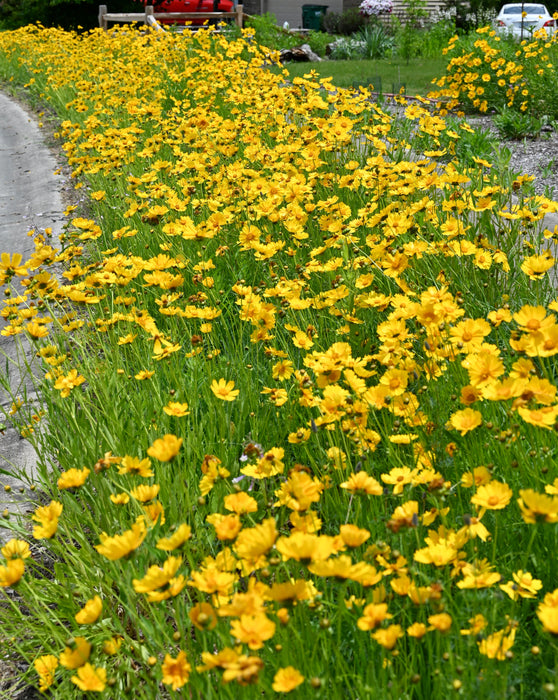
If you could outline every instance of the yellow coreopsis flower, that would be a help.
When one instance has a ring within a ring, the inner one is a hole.
[[[507,653],[514,644],[516,631],[514,627],[513,629],[503,629],[488,636],[484,639],[478,642],[479,652],[491,659],[496,659],[501,661],[507,659]]]
[[[496,584],[502,579],[499,573],[492,570],[492,566],[485,560],[481,560],[473,563],[468,563],[463,566],[461,571],[463,579],[457,583],[457,587],[461,589],[475,589],[488,588]]]
[[[399,638],[403,637],[404,633],[400,625],[395,624],[387,627],[378,629],[371,635],[376,641],[380,645],[389,650],[394,648]]]
[[[321,559],[309,563],[308,567],[309,571],[319,576],[340,579],[347,579],[355,581],[366,587],[373,586],[381,580],[383,575],[373,566],[363,561],[352,563],[351,558],[345,554],[335,558]]]
[[[83,665],[88,661],[90,654],[92,645],[83,637],[75,637],[71,646],[66,646],[64,651],[60,654],[59,659],[60,664],[65,667],[71,669],[77,668]]]
[[[351,475],[348,480],[340,484],[340,487],[349,491],[354,494],[379,495],[383,495],[383,488],[375,478],[369,475],[364,471],[360,471]]]
[[[428,627],[423,623],[415,622],[407,628],[407,635],[413,638],[417,639],[421,639],[428,631]]]
[[[275,675],[272,685],[273,691],[280,693],[289,693],[304,682],[304,676],[295,668],[291,666],[279,669]]]
[[[481,465],[482,466],[475,467],[472,472],[465,472],[462,476],[461,482],[463,486],[469,488],[474,485],[478,487],[483,484],[489,483],[492,477],[490,471],[485,466]]]
[[[235,389],[235,381],[227,381],[223,378],[213,381],[210,388],[216,397],[224,401],[232,402],[236,399],[240,392],[239,390]]]
[[[405,485],[412,483],[418,471],[405,466],[403,467],[394,467],[389,473],[381,475],[382,481],[387,484],[393,485],[393,494],[397,495],[402,493]]]
[[[145,576],[141,579],[134,579],[133,583],[134,591],[142,593],[147,593],[167,585],[171,578],[173,578],[182,563],[182,558],[178,557],[170,556],[162,566],[156,565],[150,566]]]
[[[274,543],[277,537],[277,532],[276,523],[274,518],[268,518],[252,528],[244,528],[239,534],[234,545],[234,549],[237,555],[241,558],[250,561],[256,561],[270,550]]]
[[[9,280],[13,275],[24,276],[27,274],[27,269],[21,265],[23,259],[21,254],[15,253],[10,257],[10,253],[3,252],[0,256],[0,279],[4,278]]]
[[[418,549],[414,552],[414,560],[426,564],[433,564],[436,566],[441,567],[445,566],[455,560],[458,554],[457,548],[444,541],[443,541],[438,543],[433,543],[427,547]]]
[[[254,498],[243,491],[227,495],[224,499],[224,507],[228,510],[235,512],[239,515],[257,512],[258,508],[257,502]]]
[[[394,616],[388,613],[388,607],[386,603],[371,603],[364,608],[362,617],[357,620],[357,624],[358,628],[364,631],[368,631],[377,628],[385,619],[390,619]]]
[[[75,616],[76,621],[80,624],[92,624],[100,617],[103,605],[100,596],[96,595],[93,599],[88,600],[84,606]]]
[[[272,366],[272,377],[277,380],[284,381],[290,378],[294,371],[293,362],[287,359],[284,359]]]
[[[141,460],[137,457],[132,457],[127,455],[122,458],[118,472],[120,474],[135,474],[143,478],[149,478],[154,476],[154,473],[151,467],[151,461],[147,458]]]
[[[166,654],[162,667],[163,677],[163,683],[171,686],[174,691],[180,689],[188,682],[191,670],[191,666],[187,659],[185,652],[181,650],[175,659],[168,654]]]
[[[38,339],[41,338],[45,338],[49,333],[48,329],[45,326],[35,322],[30,322],[25,326],[26,331],[33,337]],[[60,388],[59,386],[54,388]]]
[[[156,545],[157,548],[166,551],[171,551],[180,547],[191,537],[191,528],[188,524],[182,523],[170,537],[159,539]]]
[[[231,514],[225,515],[218,513],[213,513],[206,517],[207,522],[214,526],[217,538],[222,541],[235,539],[241,529],[242,525],[240,518],[237,514]]]
[[[170,401],[167,405],[163,407],[163,411],[168,415],[178,417],[183,417],[189,415],[188,404],[185,402],[174,402]]]
[[[300,511],[306,511],[313,502],[319,501],[324,485],[317,479],[313,479],[310,475],[303,471],[292,470],[287,481],[282,484],[281,488],[275,491],[275,495],[279,499],[273,506],[284,505],[291,510]]]
[[[482,424],[482,416],[481,412],[470,408],[466,408],[452,414],[449,421],[449,426],[459,431],[462,436],[466,435],[466,434]]]
[[[126,492],[122,492],[117,494],[110,494],[109,498],[113,504],[118,505],[125,505],[130,502],[130,497]]]
[[[9,540],[0,550],[0,551],[6,560],[17,559],[15,558],[24,559],[29,558],[31,554],[29,545],[26,541],[13,538]]]
[[[302,514],[296,511],[293,511],[290,516],[290,521],[294,531],[299,531],[313,534],[319,532],[322,526],[322,521],[314,511],[307,511],[306,513]]]
[[[192,571],[191,575],[191,579],[187,584],[203,592],[212,594],[217,593],[222,596],[230,596],[232,592],[232,587],[237,580],[237,576],[231,573],[219,571],[215,569],[206,569],[199,571]]]
[[[370,532],[366,529],[360,528],[351,524],[345,524],[340,526],[340,534],[344,544],[350,547],[358,547],[370,538]]]
[[[446,613],[442,612],[442,613],[435,614],[428,616],[428,621],[431,625],[430,629],[432,630],[435,629],[443,633],[448,632],[452,624],[452,619],[450,615]]]
[[[295,603],[304,600],[313,600],[318,593],[318,590],[312,582],[304,579],[291,580],[289,582],[281,583],[273,583],[269,589],[265,593],[265,597],[275,601],[284,603],[287,602]]]
[[[518,413],[524,421],[532,425],[545,428],[550,429],[554,426],[558,418],[558,405],[551,406],[545,406],[535,409],[530,409],[520,406],[516,409]]]
[[[472,618],[469,619],[470,628],[466,629],[461,629],[459,633],[463,636],[468,636],[472,635],[475,636],[481,632],[485,628],[487,624],[485,617],[481,614],[477,614]]]
[[[512,578],[513,580],[499,586],[513,601],[518,600],[518,598],[535,598],[538,592],[543,586],[542,581],[534,578],[530,573],[520,570],[512,574]]]
[[[72,389],[80,385],[85,381],[85,377],[78,374],[77,370],[73,369],[66,375],[59,376],[53,387],[61,392],[61,397],[64,398],[68,397]]]
[[[57,484],[59,489],[64,490],[62,489],[78,488],[84,484],[91,470],[84,467],[83,469],[71,468],[64,472],[62,474],[58,479]]]
[[[529,524],[533,524],[540,520],[553,523],[558,522],[558,496],[552,496],[545,494],[541,494],[531,489],[525,489],[519,491],[520,495],[518,502],[524,521]]]
[[[114,636],[104,642],[102,648],[103,652],[109,655],[113,655],[117,653],[120,649],[122,645],[123,638],[119,636]]]
[[[101,544],[95,546],[95,549],[101,554],[110,560],[114,561],[126,556],[136,549],[141,545],[147,534],[147,530],[144,522],[141,520],[132,525],[131,529],[126,531],[119,535],[109,536],[105,533],[100,534]]]
[[[38,657],[33,664],[36,671],[39,676],[39,689],[43,694],[54,682],[56,667],[57,669],[59,663],[57,657],[51,654],[47,654]]]
[[[247,644],[250,649],[255,650],[264,647],[264,642],[271,638],[275,633],[276,625],[263,613],[258,613],[253,615],[241,615],[240,619],[231,621],[231,632],[232,636],[241,642]]]
[[[558,607],[546,605],[542,602],[537,609],[537,615],[542,624],[545,631],[558,636]]]
[[[87,663],[77,669],[77,675],[71,677],[71,681],[80,688],[83,692],[102,692],[106,686],[106,669],[99,667],[95,667],[88,663]]]
[[[159,493],[160,489],[159,484],[142,484],[132,489],[131,489],[130,493],[133,498],[143,503],[146,503],[155,499]]]
[[[292,559],[306,563],[326,560],[337,551],[335,538],[328,536],[323,536],[298,532],[294,532],[288,537],[280,537],[276,543],[276,547],[285,561]]]
[[[476,492],[471,499],[471,503],[478,506],[482,509],[497,510],[504,509],[509,503],[513,495],[512,489],[505,483],[492,480],[488,484],[484,484],[478,487]]]
[[[58,526],[58,521],[63,509],[62,503],[55,501],[51,501],[50,505],[38,507],[31,518],[40,524],[34,527],[32,536],[36,539],[49,539],[56,533]]]
[[[555,260],[549,251],[545,251],[542,255],[534,255],[525,258],[521,266],[521,270],[531,279],[535,280],[542,279],[546,273],[554,266]]]
[[[178,453],[183,442],[182,438],[178,438],[174,435],[170,434],[166,434],[161,438],[157,439],[147,451],[149,456],[164,462],[172,460]]]
[[[10,587],[17,583],[22,577],[25,569],[25,565],[23,559],[18,558],[8,560],[6,566],[0,566],[0,587]]]

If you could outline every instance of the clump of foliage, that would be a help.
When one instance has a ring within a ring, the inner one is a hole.
[[[350,8],[340,13],[328,12],[323,16],[322,27],[324,31],[330,34],[349,36],[359,32],[367,24],[368,20],[357,8]]]
[[[330,58],[335,59],[381,59],[390,54],[394,46],[394,42],[393,38],[383,26],[378,24],[368,24],[360,32],[349,37],[342,37],[338,39],[330,45]]]
[[[305,34],[297,33],[296,29],[289,30],[277,25],[276,16],[270,13],[266,13],[262,15],[254,15],[247,18],[245,23],[247,28],[254,30],[254,40],[261,46],[277,51],[287,48],[293,48],[302,44],[308,44],[312,50],[321,57],[325,56],[328,44],[333,40],[328,33],[312,30]],[[228,31],[229,36],[234,37],[239,35],[237,28],[233,26]]]
[[[494,116],[494,124],[501,137],[505,139],[516,140],[536,136],[540,133],[542,126],[542,121],[537,117],[511,109],[505,106],[500,113]]]

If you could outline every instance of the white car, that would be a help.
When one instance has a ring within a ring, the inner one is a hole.
[[[530,39],[535,31],[543,29],[549,37],[557,30],[557,24],[555,20],[544,5],[531,3],[513,3],[503,5],[495,20],[496,26],[496,31],[501,35],[510,35],[517,39]]]

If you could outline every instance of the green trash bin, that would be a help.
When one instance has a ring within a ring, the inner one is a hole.
[[[322,17],[326,14],[328,6],[320,5],[307,4],[302,6],[302,27],[306,29],[310,29],[318,31],[321,29]]]

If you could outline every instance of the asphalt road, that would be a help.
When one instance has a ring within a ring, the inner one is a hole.
[[[21,253],[25,259],[33,250],[32,240],[27,234],[32,229],[42,230],[51,226],[55,235],[60,234],[64,221],[62,196],[63,176],[55,174],[58,164],[53,154],[45,144],[44,135],[34,116],[5,94],[0,93],[0,253]],[[2,526],[5,510],[13,518],[30,507],[29,480],[17,478],[17,474],[28,475],[32,480],[37,464],[37,456],[31,444],[22,438],[16,430],[5,423],[3,417],[4,411],[0,413],[0,455],[0,544],[12,535]],[[3,408],[12,406],[12,397],[26,395],[31,402],[35,396],[30,378],[22,378],[14,362],[27,349],[21,346],[21,334],[16,339],[0,336],[0,404]],[[0,309],[5,307],[5,297],[0,293]],[[0,329],[6,324],[0,316]]]

